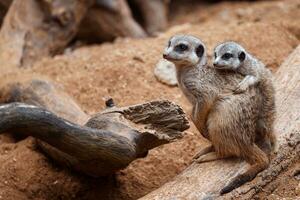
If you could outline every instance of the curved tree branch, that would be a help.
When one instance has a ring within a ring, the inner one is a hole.
[[[44,78],[43,79],[39,78],[25,77],[21,75],[17,77],[12,81],[10,78],[8,81],[4,81],[3,86],[0,90],[0,102],[6,103],[17,102],[22,102],[27,104],[39,106],[51,111],[55,114],[74,123],[81,125],[85,124],[88,120],[90,116],[83,112],[79,106],[69,95],[65,93],[59,85],[55,84],[48,80]],[[19,81],[13,81],[17,79]]]
[[[125,167],[131,162],[137,158],[143,157],[147,155],[148,150],[182,137],[182,132],[188,128],[188,122],[184,115],[182,109],[178,106],[168,101],[155,101],[122,108],[112,107],[105,110],[93,116],[87,121],[86,125],[79,125],[68,120],[64,119],[49,111],[52,110],[58,114],[72,118],[76,112],[84,117],[85,114],[81,113],[79,107],[74,109],[68,110],[70,105],[76,105],[75,102],[61,91],[46,81],[38,80],[30,80],[30,81],[8,84],[0,95],[3,100],[5,95],[8,102],[13,101],[23,101],[40,106],[36,106],[22,103],[10,103],[0,106],[0,133],[7,132],[21,133],[33,136],[41,141],[40,144],[43,150],[55,160],[64,165],[89,175],[97,177],[109,174]],[[75,121],[82,122],[81,118],[75,118]],[[41,105],[47,107],[47,109],[40,107]]]
[[[104,175],[110,170],[115,171],[109,167],[109,161],[110,162],[117,166],[125,166],[132,160],[138,157],[137,153],[134,149],[135,145],[126,138],[118,135],[108,130],[103,130],[93,129],[88,127],[80,126],[58,117],[45,109],[30,105],[18,103],[13,103],[0,106],[0,132],[6,132],[10,131],[17,132],[21,132],[33,136],[74,157],[81,161],[88,162],[94,162],[96,159],[99,163],[103,163],[103,165],[96,166],[101,173],[99,175]],[[135,132],[131,132],[133,136],[137,136]]]

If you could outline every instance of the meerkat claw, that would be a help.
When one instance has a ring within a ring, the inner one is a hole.
[[[243,93],[247,91],[247,86],[243,85],[245,84],[241,84],[233,91],[236,95],[237,94]]]
[[[195,160],[204,155],[208,153],[213,151],[213,146],[211,145],[208,146],[202,149],[197,153],[194,155],[193,160]]]
[[[240,94],[245,92],[246,91],[239,88],[236,89],[232,92],[235,94]]]
[[[210,152],[208,153],[203,155],[194,160],[194,162],[199,163],[207,162],[216,160],[220,159],[217,155],[217,153],[215,152]]]

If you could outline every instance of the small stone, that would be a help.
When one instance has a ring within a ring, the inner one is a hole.
[[[63,55],[71,55],[72,51],[73,51],[72,48],[68,47],[70,48],[66,48],[63,53],[65,54]]]
[[[133,59],[134,60],[144,63],[144,61],[141,57],[137,56],[134,56]]]
[[[219,15],[221,19],[221,20],[225,21],[228,20],[226,21],[230,20],[230,11],[226,9],[222,11],[219,13]]]
[[[300,180],[300,169],[296,169],[293,173],[293,176],[298,180]]]
[[[287,143],[289,147],[292,147],[296,144],[292,141],[290,141]]]
[[[175,65],[172,63],[164,59],[161,59],[156,65],[156,66],[154,70],[154,74],[157,79],[161,82],[170,86],[175,86],[177,85],[176,70]]]

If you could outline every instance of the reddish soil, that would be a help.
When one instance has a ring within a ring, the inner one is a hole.
[[[243,3],[234,2],[206,5],[185,4],[185,6],[173,5],[174,11],[170,17],[172,27],[167,31],[156,38],[140,39],[118,39],[113,43],[82,47],[70,53],[42,60],[31,68],[23,69],[7,69],[2,71],[5,80],[15,78],[18,74],[38,77],[46,76],[65,87],[66,92],[73,96],[87,113],[92,114],[104,108],[104,99],[108,96],[113,97],[116,103],[121,106],[133,104],[155,99],[169,99],[181,105],[188,113],[190,106],[177,87],[169,87],[158,82],[153,75],[153,70],[169,37],[177,33],[186,33],[198,36],[207,44],[209,56],[216,44],[225,40],[234,40],[240,42],[251,52],[263,61],[274,71],[299,43],[300,35],[300,1],[269,1],[265,2]],[[188,165],[192,157],[205,142],[193,126],[182,140],[162,146],[150,151],[149,155],[145,158],[134,161],[130,166],[113,176],[100,179],[92,179],[56,165],[53,161],[47,158],[37,147],[33,138],[17,139],[8,134],[0,136],[0,199],[12,200],[19,199],[136,199],[159,187],[179,173]],[[299,198],[299,181],[292,176],[293,170],[300,167],[297,163],[277,179],[274,188],[269,188],[261,194],[260,198],[277,199],[288,197],[292,199]]]

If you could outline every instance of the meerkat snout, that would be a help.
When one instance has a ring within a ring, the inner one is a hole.
[[[217,68],[219,63],[219,59],[218,58],[214,58],[213,61],[213,66]]]
[[[167,60],[171,59],[168,53],[164,52],[163,54],[163,58]]]

